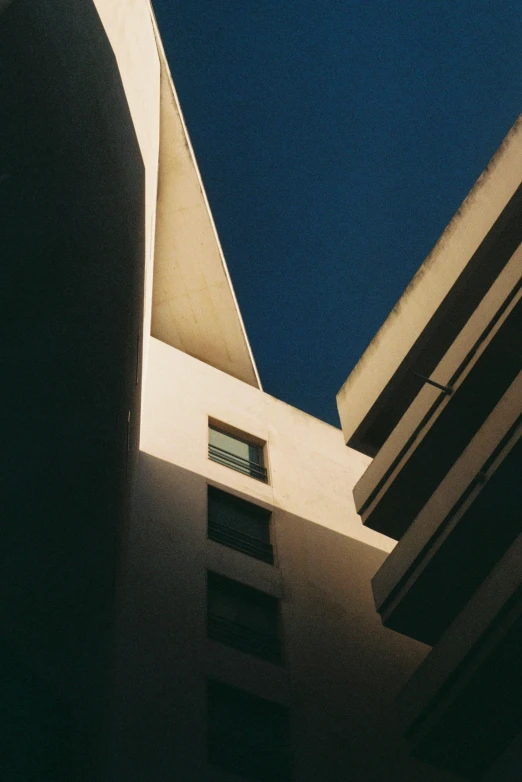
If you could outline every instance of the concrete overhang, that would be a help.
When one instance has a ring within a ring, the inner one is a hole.
[[[337,395],[337,403],[345,440],[349,446],[371,456],[376,454],[422,387],[424,382],[418,375],[430,375],[522,240],[522,116],[515,124],[432,251],[415,276]]]
[[[160,140],[151,333],[154,337],[257,388],[261,388],[259,378],[215,227],[157,28],[156,35],[161,67],[161,95]]]
[[[522,351],[520,347],[520,335],[522,331],[522,246],[517,249],[433,372],[433,377],[448,390],[443,391],[429,384],[424,385],[355,487],[354,496],[356,508],[365,525],[397,539],[405,532],[494,408],[522,368]]]
[[[520,589],[520,567],[522,560],[522,535],[519,535],[501,560],[402,690],[396,701],[406,736],[412,746],[412,754],[424,761],[472,779],[483,778],[484,772],[492,766],[515,738],[522,727],[522,712],[520,697],[522,682],[522,601]],[[493,779],[505,778],[494,774]]]
[[[520,480],[520,465],[522,461],[522,418],[520,401],[522,397],[522,371],[500,402],[428,501],[410,528],[373,578],[372,585],[376,606],[386,626],[430,645],[435,644],[515,539],[520,530],[520,507],[522,500],[522,484]]]

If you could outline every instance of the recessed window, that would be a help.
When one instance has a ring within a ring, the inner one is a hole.
[[[208,759],[211,764],[225,771],[255,782],[290,782],[291,774],[288,713],[281,705],[252,695],[216,681],[209,681],[207,685],[208,713]]]
[[[267,471],[264,464],[263,446],[244,436],[234,435],[212,424],[209,427],[209,458],[232,469],[267,483]]]
[[[273,565],[273,550],[270,538],[270,511],[210,486],[208,486],[208,538]]]
[[[276,663],[281,661],[281,644],[279,634],[279,602],[277,598],[255,589],[209,571],[207,581],[207,620],[208,636],[213,639],[242,651]]]

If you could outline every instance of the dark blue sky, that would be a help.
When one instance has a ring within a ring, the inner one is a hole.
[[[519,0],[433,0],[429,2],[280,0],[153,0],[169,62],[265,391],[338,426],[334,396],[522,109],[522,14]]]

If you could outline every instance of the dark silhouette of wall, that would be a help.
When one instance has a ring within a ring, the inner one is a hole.
[[[140,389],[136,382],[143,299],[144,235],[144,168],[113,51],[91,0],[15,0],[0,17],[0,182],[3,315],[1,425],[3,451],[1,463],[2,528],[0,548],[0,654],[0,692],[13,694],[1,700],[1,764],[10,770],[10,781],[103,779],[104,691],[119,541],[125,531],[130,480],[137,447]]]

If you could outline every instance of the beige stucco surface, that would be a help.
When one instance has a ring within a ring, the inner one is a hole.
[[[444,232],[433,250],[424,262],[337,395],[337,402],[345,439],[347,442],[377,400],[388,382],[398,368],[429,321],[519,186],[522,178],[522,123],[519,118],[499,149]]]
[[[147,385],[143,407],[143,418],[140,448],[147,453],[205,476],[217,485],[224,484],[246,495],[342,533],[387,552],[391,551],[395,544],[391,539],[364,527],[356,513],[352,497],[353,486],[369,463],[371,459],[345,447],[341,431],[151,337]],[[209,460],[207,454],[209,416],[266,442],[269,483],[265,484]]]

